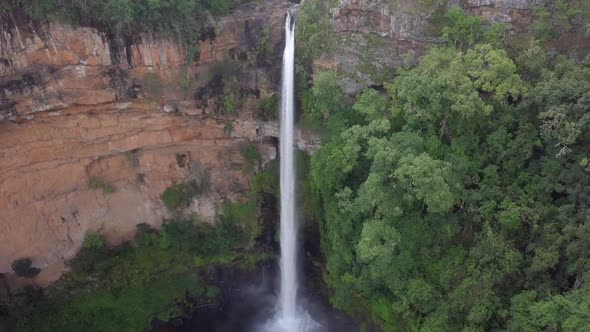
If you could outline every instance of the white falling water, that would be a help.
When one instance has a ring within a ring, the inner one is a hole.
[[[285,38],[286,42],[283,59],[280,124],[280,235],[281,256],[280,263],[281,282],[277,316],[265,325],[264,331],[281,332],[301,332],[316,331],[321,326],[312,320],[309,314],[297,306],[297,290],[298,286],[297,277],[297,223],[295,209],[295,182],[296,178],[294,156],[294,86],[295,28],[292,15],[287,14],[285,25]]]
[[[296,245],[297,229],[295,211],[295,176],[294,153],[294,63],[295,44],[294,39],[294,26],[291,15],[288,13],[285,25],[285,48],[283,57],[282,96],[280,120],[280,205],[280,234],[281,256],[280,265],[281,277],[280,300],[280,314],[285,321],[296,319],[297,274],[296,263]]]
[[[321,326],[312,319],[308,312],[298,307],[297,294],[298,285],[297,276],[297,223],[295,209],[295,182],[296,178],[294,156],[294,89],[295,29],[294,19],[288,12],[285,24],[285,47],[283,57],[283,66],[280,116],[280,244],[281,248],[280,269],[281,277],[280,292],[278,304],[278,311],[271,321],[266,322],[261,330],[268,332],[315,332],[321,330]]]

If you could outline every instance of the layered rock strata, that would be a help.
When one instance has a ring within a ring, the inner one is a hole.
[[[272,137],[276,135],[277,122],[265,122],[257,116],[262,101],[276,95],[280,79],[280,62],[284,14],[295,5],[287,0],[247,5],[217,20],[216,27],[204,35],[198,48],[189,49],[173,40],[161,40],[147,34],[130,38],[116,38],[90,27],[72,27],[56,23],[35,23],[15,14],[3,23],[0,33],[0,212],[0,273],[11,273],[10,263],[21,257],[32,257],[33,265],[43,270],[34,282],[45,286],[60,276],[65,269],[65,263],[75,255],[88,232],[100,232],[112,245],[132,238],[137,224],[145,222],[157,228],[170,214],[163,205],[160,197],[167,187],[207,174],[211,189],[194,198],[185,214],[195,213],[203,222],[213,222],[219,211],[218,204],[226,199],[241,200],[248,191],[251,173],[246,170],[243,149],[254,143],[264,163],[275,158],[277,152]],[[299,140],[303,148],[314,149],[316,143]]]

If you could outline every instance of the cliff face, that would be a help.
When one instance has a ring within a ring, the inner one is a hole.
[[[203,221],[214,222],[216,204],[225,199],[239,200],[248,189],[250,176],[245,170],[242,152],[246,144],[255,144],[264,163],[275,158],[276,150],[271,138],[276,135],[277,123],[262,121],[258,115],[263,100],[271,100],[279,87],[284,13],[295,5],[285,0],[246,6],[216,21],[217,28],[204,37],[198,49],[188,50],[172,40],[161,40],[144,35],[128,40],[113,38],[92,28],[75,28],[55,23],[43,25],[15,17],[0,31],[0,121],[0,159],[0,273],[11,273],[10,264],[20,257],[32,257],[33,265],[43,269],[35,282],[45,285],[59,277],[65,268],[64,262],[75,255],[88,231],[100,231],[113,244],[132,238],[137,223],[147,223],[157,227],[169,215],[159,197],[169,185],[194,178],[197,174],[209,174],[211,190],[194,199],[187,213],[196,212]],[[302,147],[313,148],[314,142],[299,140]]]
[[[437,11],[437,5],[426,6],[415,0],[339,0],[331,2],[329,13],[336,42],[334,50],[315,59],[314,66],[316,70],[329,69],[337,69],[346,75],[342,85],[348,93],[355,94],[367,86],[378,85],[384,81],[392,78],[394,74],[392,69],[402,65],[415,63],[425,52],[429,46],[444,43],[438,36],[440,27],[436,26],[435,18]],[[516,48],[526,48],[532,39],[529,28],[535,17],[534,6],[544,6],[548,0],[447,0],[444,7],[461,6],[468,14],[480,16],[489,22],[505,24],[507,30],[504,37]],[[587,54],[590,49],[590,41],[581,34],[568,33],[547,47],[571,53]]]
[[[45,285],[60,276],[67,260],[75,255],[88,231],[100,231],[114,244],[132,237],[137,223],[146,223],[157,226],[169,215],[159,197],[169,185],[191,179],[204,172],[210,175],[211,190],[195,199],[186,213],[196,212],[203,221],[214,222],[216,204],[225,199],[239,200],[248,189],[250,176],[244,169],[243,149],[248,144],[256,144],[264,163],[274,158],[277,152],[272,138],[278,136],[276,104],[280,82],[284,13],[297,7],[289,0],[266,0],[255,4],[245,5],[231,14],[217,19],[216,27],[205,34],[198,48],[189,50],[174,41],[143,34],[132,38],[116,38],[93,28],[31,22],[16,14],[0,23],[0,212],[0,273],[10,272],[10,263],[21,257],[32,257],[34,266],[43,268],[36,282]],[[443,42],[433,32],[434,7],[421,5],[415,0],[339,0],[330,2],[329,14],[336,48],[313,61],[316,70],[334,68],[345,74],[343,85],[348,93],[356,93],[367,86],[380,84],[393,76],[392,68],[417,61],[429,46]],[[530,38],[527,29],[534,16],[533,5],[544,5],[545,0],[449,0],[447,6],[462,5],[469,13],[508,25],[507,38]],[[317,147],[318,141],[298,132],[299,147],[311,151]]]

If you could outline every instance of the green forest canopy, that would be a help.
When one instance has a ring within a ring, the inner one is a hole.
[[[331,139],[312,156],[311,181],[320,210],[322,243],[327,260],[327,280],[334,289],[333,304],[350,312],[368,312],[387,331],[583,331],[590,326],[590,169],[589,161],[590,89],[590,68],[561,56],[550,56],[535,43],[523,53],[507,52],[498,37],[502,30],[495,26],[483,28],[480,20],[472,20],[459,10],[450,10],[454,18],[443,31],[449,45],[431,48],[415,68],[400,71],[394,82],[386,85],[387,93],[369,89],[360,94],[352,107],[326,111],[322,103],[307,102],[308,112],[318,115],[332,131]],[[314,91],[313,96],[332,93],[333,85],[327,85],[327,91]]]

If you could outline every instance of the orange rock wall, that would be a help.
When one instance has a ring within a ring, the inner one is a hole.
[[[206,169],[210,176],[211,190],[195,199],[186,213],[196,212],[204,222],[214,222],[216,205],[225,199],[240,200],[248,190],[251,175],[245,169],[241,151],[248,144],[256,144],[264,163],[276,157],[276,147],[263,137],[274,134],[252,115],[261,97],[276,93],[280,60],[258,66],[253,54],[259,30],[268,25],[272,32],[271,39],[277,50],[281,48],[284,13],[294,4],[286,0],[247,5],[217,20],[216,36],[202,41],[198,61],[186,61],[187,49],[171,40],[159,40],[149,36],[139,36],[131,43],[113,39],[92,28],[74,28],[56,23],[44,24],[16,21],[0,33],[0,273],[11,273],[10,264],[16,259],[29,256],[42,271],[35,281],[41,285],[48,285],[65,271],[67,260],[76,255],[87,232],[101,232],[112,245],[131,239],[138,223],[146,223],[158,227],[169,215],[159,197],[169,185],[192,178],[195,168]],[[236,114],[220,114],[219,92],[211,88],[214,74],[210,68],[220,61],[230,61],[239,69],[233,88],[246,92]],[[116,190],[113,194],[89,187],[91,177],[97,177]],[[176,160],[181,154],[186,162],[182,168]],[[232,57],[236,52],[248,55],[239,59]],[[204,89],[213,91],[206,94],[197,94]],[[227,129],[228,122],[234,128],[230,133]]]

